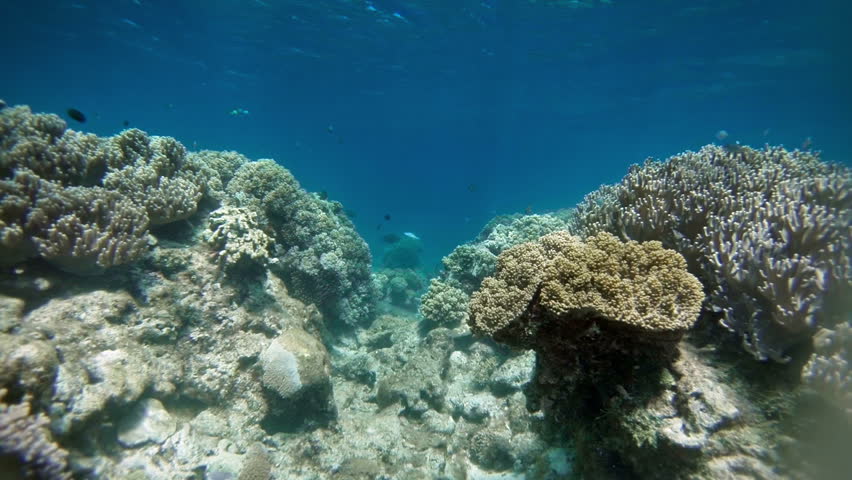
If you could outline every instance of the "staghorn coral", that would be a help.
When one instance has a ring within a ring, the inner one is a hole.
[[[316,302],[326,318],[337,319],[341,324],[353,326],[370,322],[375,314],[375,303],[378,295],[371,279],[371,258],[368,246],[356,232],[351,222],[343,213],[339,203],[322,200],[304,191],[289,171],[270,159],[247,163],[239,168],[227,187],[230,203],[262,212],[275,232],[275,241],[281,245],[282,254],[275,268],[288,281],[288,286],[296,297]]]
[[[67,465],[67,452],[53,442],[48,426],[49,422],[48,418],[42,414],[32,415],[29,402],[13,405],[8,405],[2,402],[6,394],[6,389],[0,389],[0,460],[4,465],[3,471],[10,474],[9,469],[14,468],[19,478],[36,478],[48,480],[66,480],[71,478]]]
[[[444,282],[436,278],[431,281],[428,291],[422,296],[419,311],[424,318],[439,325],[453,327],[466,320],[468,307],[469,297],[467,293],[448,282]]]
[[[217,250],[216,257],[222,266],[229,267],[247,266],[253,264],[264,266],[269,262],[269,250],[272,240],[261,228],[257,212],[248,208],[224,206],[210,213],[209,220],[209,230],[206,235],[206,240],[209,245]]]
[[[590,238],[584,243],[564,231],[543,236],[539,241],[522,244],[505,251],[500,255],[495,276],[487,278],[480,289],[471,296],[469,324],[475,333],[492,336],[502,341],[519,346],[534,347],[541,326],[549,322],[566,323],[577,322],[583,329],[603,318],[608,326],[655,337],[677,336],[689,328],[697,318],[703,298],[701,284],[685,270],[685,260],[674,251],[663,249],[659,242],[621,242],[610,234],[601,233]]]
[[[847,168],[822,162],[815,154],[772,147],[759,150],[744,147],[733,150],[708,145],[697,152],[687,152],[662,162],[647,161],[643,166],[633,166],[620,184],[606,187],[588,196],[578,208],[571,229],[586,235],[604,230],[635,241],[658,240],[686,257],[691,272],[699,276],[708,287],[710,307],[722,314],[722,325],[741,336],[744,348],[758,358],[786,361],[788,350],[807,341],[819,325],[830,326],[837,322],[837,312],[825,307],[851,288],[850,243],[852,236],[852,178]]]

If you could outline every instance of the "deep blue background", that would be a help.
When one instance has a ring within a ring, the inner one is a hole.
[[[493,214],[572,207],[590,190],[622,178],[628,166],[649,156],[664,157],[711,142],[720,128],[730,132],[729,140],[755,145],[768,143],[797,147],[809,136],[828,160],[847,162],[852,158],[852,69],[851,2],[767,0],[542,1],[512,0],[300,0],[31,0],[0,3],[0,99],[56,114],[74,106],[89,115],[88,123],[72,127],[108,136],[121,130],[123,121],[154,134],[175,136],[190,148],[238,150],[251,158],[274,158],[292,171],[307,190],[325,191],[357,214],[355,222],[380,259],[384,233],[411,231],[423,238],[429,264],[475,234]],[[227,114],[233,108],[246,108],[251,115],[236,118]]]

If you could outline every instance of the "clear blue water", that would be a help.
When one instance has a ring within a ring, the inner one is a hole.
[[[88,114],[88,123],[73,127],[107,136],[122,130],[124,122],[153,134],[174,136],[191,148],[238,150],[252,158],[274,158],[292,171],[308,190],[324,191],[358,215],[353,219],[380,259],[384,233],[412,231],[423,239],[429,264],[474,235],[495,214],[568,208],[601,184],[619,180],[629,165],[650,156],[663,157],[715,141],[718,130],[730,132],[727,141],[797,147],[809,136],[829,161],[852,160],[852,35],[849,28],[852,4],[842,1],[739,0],[569,1],[487,0],[62,0],[4,1],[0,4],[0,97],[12,104],[30,104],[34,111],[63,112],[71,106]],[[251,112],[243,116],[228,115],[236,107]]]

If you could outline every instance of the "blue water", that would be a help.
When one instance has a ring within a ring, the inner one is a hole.
[[[107,136],[123,129],[123,121],[154,134],[174,136],[191,148],[238,150],[251,158],[273,158],[291,170],[308,190],[324,191],[356,213],[355,223],[380,259],[384,233],[412,231],[423,239],[427,266],[472,236],[495,214],[568,208],[601,184],[620,180],[629,165],[650,156],[664,157],[714,141],[717,130],[727,130],[730,140],[753,145],[768,143],[797,147],[809,136],[829,161],[852,160],[852,35],[848,26],[852,10],[849,2],[768,0],[543,1],[511,0],[84,0],[7,2],[0,3],[0,99],[50,113],[77,107],[90,119],[73,127]],[[251,112],[243,116],[228,115],[236,107]]]

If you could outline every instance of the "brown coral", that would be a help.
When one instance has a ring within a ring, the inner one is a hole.
[[[589,238],[585,243],[565,232],[557,232],[543,237],[537,242],[526,243],[507,250],[500,255],[495,276],[487,278],[480,289],[472,296],[470,307],[470,325],[475,332],[494,336],[509,343],[533,346],[539,325],[548,321],[569,322],[585,319],[581,323],[586,326],[588,319],[598,319],[608,325],[660,337],[676,336],[689,328],[698,316],[703,298],[701,283],[687,272],[684,258],[672,250],[664,250],[659,242],[622,242],[610,234],[602,233]]]
[[[701,277],[708,289],[710,306],[722,314],[722,324],[742,337],[743,346],[757,358],[784,361],[794,346],[806,343],[819,326],[829,327],[838,322],[838,314],[825,307],[852,288],[850,253],[852,229],[852,177],[848,168],[823,162],[814,154],[774,147],[728,149],[710,145],[697,152],[686,152],[662,162],[646,161],[643,166],[634,165],[619,184],[606,187],[588,196],[578,209],[572,228],[587,235],[603,230],[636,241],[657,240],[685,256],[691,272]]]

